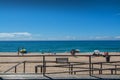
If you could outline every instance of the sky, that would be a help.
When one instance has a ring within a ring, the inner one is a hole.
[[[0,0],[0,40],[120,40],[120,0]]]

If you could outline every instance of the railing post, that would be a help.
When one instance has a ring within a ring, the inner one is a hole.
[[[24,74],[25,72],[25,68],[26,64],[25,66],[26,62],[24,60],[23,65],[24,63],[23,70]]]
[[[100,63],[100,74],[102,74],[102,63]]]
[[[71,74],[71,71],[70,73],[71,70],[70,71],[71,68],[70,62],[69,64],[69,74]]]
[[[91,77],[91,55],[89,55],[89,74]]]
[[[115,76],[117,73],[117,69],[116,71],[117,65],[115,65]]]
[[[70,69],[72,75],[73,73],[73,65],[71,65],[71,71]]]
[[[17,66],[15,66],[15,74],[17,71]]]
[[[46,66],[45,55],[43,55],[43,75],[45,75],[46,70]]]
[[[92,75],[94,71],[93,70],[94,67],[92,62]]]

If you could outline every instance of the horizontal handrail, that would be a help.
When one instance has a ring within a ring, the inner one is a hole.
[[[0,62],[0,64],[7,63],[20,63],[20,61],[4,61]],[[24,61],[27,63],[42,63],[42,61]]]
[[[120,61],[112,61],[108,62],[94,62],[90,64],[95,64],[106,63],[119,63]]]
[[[0,64],[7,63],[20,63],[20,61],[1,61]],[[43,63],[43,61],[24,61],[27,63]],[[74,61],[70,62],[70,61],[66,63],[72,63],[85,64],[90,64],[87,62],[72,62]],[[47,60],[44,62],[49,63],[56,63],[56,61],[47,61]],[[59,64],[58,62],[57,64]]]
[[[120,64],[112,64],[102,63],[102,65],[106,65],[115,66],[120,66]]]

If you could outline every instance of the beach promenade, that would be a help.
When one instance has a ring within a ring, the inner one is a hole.
[[[120,76],[120,53],[110,53],[110,61],[108,62],[106,62],[106,58],[102,56],[93,56],[90,54],[82,54],[82,53],[74,55],[74,56],[69,53],[61,54],[55,54],[57,55],[51,54],[36,54],[38,53],[31,54],[33,53],[22,55],[18,55],[14,53],[15,54],[10,55],[6,53],[0,55],[0,75],[1,79],[38,79],[120,79],[119,74]]]
[[[49,80],[63,79],[68,79],[66,80],[75,79],[79,79],[77,80],[82,79],[92,79],[90,80],[95,79],[102,79],[106,80],[107,78],[107,80],[112,79],[118,79],[116,80],[120,79],[120,76],[118,75],[91,75],[93,76],[85,75],[70,75],[56,74],[52,75],[54,74],[48,74],[44,76],[39,74],[35,74],[27,75],[29,74],[25,75],[21,74],[23,75],[0,75],[1,79],[0,80],[4,79],[3,80],[7,79],[8,80],[8,79],[11,80],[12,78],[12,80],[16,79],[14,80],[18,79],[31,80],[38,80],[49,79],[47,80],[51,79]]]

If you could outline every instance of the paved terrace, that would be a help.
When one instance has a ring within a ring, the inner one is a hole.
[[[9,74],[3,75],[4,74],[0,75],[0,80],[7,80],[5,79],[10,80],[15,80],[19,79],[28,80],[41,80],[46,79],[50,80],[48,79],[52,80],[53,78],[53,80],[60,79],[106,79],[104,80],[109,79],[120,79],[120,75],[91,75],[93,76],[85,75],[70,75],[56,74],[51,74],[47,75],[49,74],[42,76],[44,75],[36,74],[26,74],[22,75],[24,74],[14,75],[13,74],[11,75]]]

